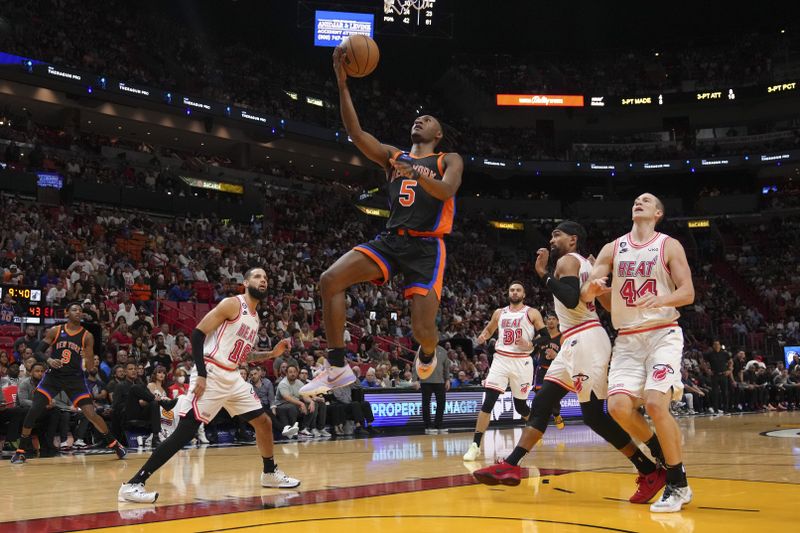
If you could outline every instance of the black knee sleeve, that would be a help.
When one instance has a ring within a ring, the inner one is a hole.
[[[49,404],[48,398],[40,392],[34,392],[32,403],[32,407],[27,412],[22,426],[28,428],[33,428],[38,420]]]
[[[515,411],[519,414],[524,418],[526,418],[530,415],[531,409],[528,404],[526,400],[514,398],[513,400]]]
[[[610,415],[603,411],[603,400],[599,399],[592,392],[592,398],[587,402],[580,403],[584,423],[613,446],[619,450],[631,442],[631,438],[625,431]]]
[[[528,421],[527,425],[536,429],[543,433],[545,432],[551,415],[555,406],[559,404],[562,398],[567,394],[568,390],[550,381],[545,381],[542,387],[536,394],[531,407],[532,413]]]
[[[500,395],[498,391],[491,389],[486,388],[485,393],[484,400],[481,409],[482,412],[487,413],[491,413],[493,408],[497,401]]]

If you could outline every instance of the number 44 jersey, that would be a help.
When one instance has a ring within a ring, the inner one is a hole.
[[[676,308],[670,307],[644,309],[637,307],[638,300],[648,294],[659,295],[671,294],[675,289],[665,258],[666,244],[670,237],[658,232],[646,243],[635,243],[630,233],[614,240],[612,280],[612,323],[617,330],[638,329],[674,322],[680,317]]]

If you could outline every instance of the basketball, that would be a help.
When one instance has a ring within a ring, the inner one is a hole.
[[[348,76],[359,78],[366,76],[373,72],[377,66],[380,54],[378,46],[373,39],[365,35],[357,34],[359,35],[352,35],[344,39],[341,46],[345,49],[344,67]]]

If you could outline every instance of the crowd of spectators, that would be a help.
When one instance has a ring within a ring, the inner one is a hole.
[[[191,24],[152,14],[152,5],[134,5],[118,0],[109,1],[101,11],[61,0],[39,0],[12,5],[4,15],[10,24],[0,41],[7,51],[103,75],[200,96],[294,120],[340,129],[337,92],[332,74],[268,53],[252,53],[251,47],[234,36],[212,38],[190,30]],[[776,64],[783,62],[798,48],[793,34],[745,36],[725,45],[688,43],[654,53],[650,50],[613,50],[585,56],[534,54],[522,57],[468,55],[453,58],[454,68],[490,92],[527,91],[556,94],[637,94],[643,91],[672,92],[691,80],[692,88],[734,86],[781,81]],[[421,93],[412,82],[404,85],[374,77],[350,85],[364,127],[386,143],[405,145],[413,118],[427,112],[442,118],[447,125],[448,148],[483,156],[525,160],[608,160],[624,158],[676,158],[735,154],[737,149],[696,144],[692,136],[656,147],[574,149],[570,144],[557,146],[553,139],[530,128],[484,127],[462,113],[453,111],[445,95]],[[797,147],[796,138],[763,144],[766,149]],[[305,102],[305,95],[322,100],[322,107]]]

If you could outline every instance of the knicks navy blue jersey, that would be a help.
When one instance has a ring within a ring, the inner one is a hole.
[[[58,372],[62,372],[66,374],[82,374],[83,370],[82,362],[85,338],[88,333],[84,327],[80,327],[77,331],[72,332],[67,330],[67,324],[57,326],[56,335],[52,350],[52,358],[61,360],[63,365],[60,369],[50,369],[50,371]]]
[[[386,229],[392,230],[407,229],[412,236],[442,236],[451,233],[455,211],[455,198],[452,197],[443,202],[430,195],[413,179],[403,177],[392,167],[386,172],[389,184],[390,214]],[[392,156],[394,160],[402,154],[414,160],[412,167],[420,174],[437,180],[443,179],[445,153],[431,154],[420,157],[413,156],[406,152],[398,152]]]
[[[546,342],[541,343],[537,345],[532,353],[532,357],[534,358],[534,364],[536,365],[534,382],[536,386],[541,386],[545,375],[551,364],[552,360],[546,357],[547,350],[551,349],[558,354],[561,344],[561,333],[558,336],[549,338]]]

